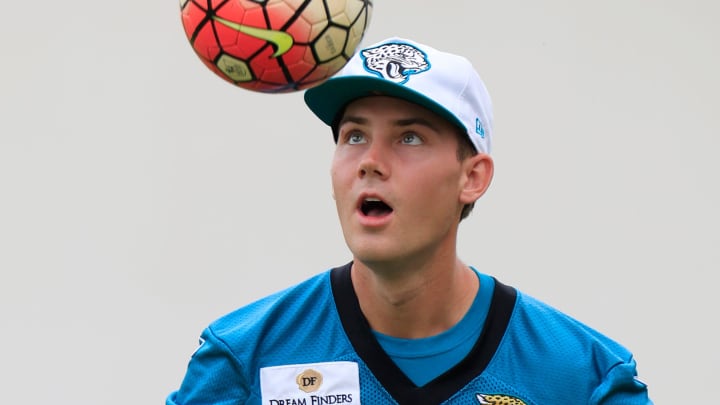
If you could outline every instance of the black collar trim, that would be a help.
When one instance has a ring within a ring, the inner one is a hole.
[[[459,363],[445,373],[421,387],[417,387],[399,368],[383,350],[373,334],[367,321],[362,312],[351,281],[352,262],[340,267],[333,269],[331,273],[331,283],[334,298],[344,330],[359,357],[365,362],[378,381],[399,404],[438,404],[448,399],[482,373],[494,355],[504,335],[516,302],[516,290],[495,280],[494,292],[485,325],[478,340],[468,355]]]

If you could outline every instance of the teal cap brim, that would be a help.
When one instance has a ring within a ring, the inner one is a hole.
[[[371,76],[347,76],[332,78],[316,87],[308,89],[304,94],[305,103],[316,116],[327,125],[332,126],[337,117],[338,113],[342,112],[347,104],[357,99],[372,96],[387,96],[399,98],[422,106],[446,119],[466,132],[466,128],[458,118],[443,106],[422,94],[403,85],[387,80]]]

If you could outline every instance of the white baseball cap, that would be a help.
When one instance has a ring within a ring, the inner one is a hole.
[[[324,83],[305,91],[304,97],[306,104],[324,123],[331,126],[348,103],[358,98],[375,95],[385,95],[400,98],[427,108],[464,130],[477,151],[489,154],[491,149],[492,123],[493,119],[491,99],[480,76],[466,58],[437,50],[432,47],[401,38],[390,38],[360,50],[351,58],[343,69]]]

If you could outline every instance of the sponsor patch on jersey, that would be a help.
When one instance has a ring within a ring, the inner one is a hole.
[[[277,366],[261,368],[260,374],[262,405],[329,405],[360,404],[360,394],[358,364],[352,362],[325,362],[321,363],[313,363]]]
[[[481,405],[526,405],[526,403],[519,398],[513,397],[507,395],[493,394],[476,394],[476,398]]]

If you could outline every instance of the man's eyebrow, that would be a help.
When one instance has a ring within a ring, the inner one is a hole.
[[[432,123],[431,121],[424,118],[418,117],[414,117],[412,118],[400,119],[395,121],[394,124],[397,126],[404,126],[419,125],[427,127],[433,130],[437,131],[437,126]]]
[[[339,127],[343,125],[348,122],[363,125],[361,124],[366,124],[370,121],[366,118],[355,116],[346,115],[342,117],[342,119],[338,122],[337,126]]]

